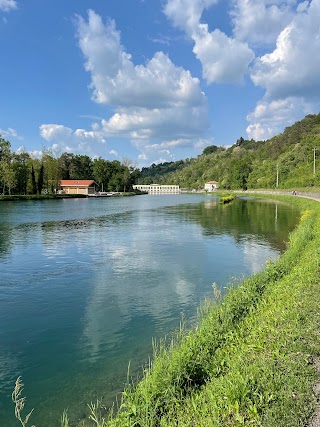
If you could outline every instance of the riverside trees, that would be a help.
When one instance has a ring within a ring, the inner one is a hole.
[[[43,148],[41,158],[34,158],[22,149],[17,153],[12,152],[10,142],[0,136],[0,194],[41,194],[42,192],[53,193],[59,188],[59,181],[62,179],[94,179],[99,185],[101,190],[108,191],[118,191],[129,190],[135,182],[139,173],[137,169],[126,161],[122,163],[118,161],[109,161],[101,158],[93,159],[85,155],[77,155],[70,153],[60,153],[51,149]]]

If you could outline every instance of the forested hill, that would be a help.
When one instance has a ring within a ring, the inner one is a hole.
[[[159,183],[178,184],[182,187],[193,189],[203,188],[205,182],[211,180],[219,181],[220,187],[228,189],[251,188],[274,188],[276,184],[276,178],[278,169],[278,184],[279,188],[307,187],[320,185],[320,114],[315,115],[307,115],[304,119],[285,129],[283,133],[265,141],[244,140],[241,136],[231,148],[219,147],[214,145],[206,148],[201,155],[194,159],[190,159],[156,165],[154,164],[147,168],[142,168],[138,183]],[[314,150],[319,159],[314,162]]]

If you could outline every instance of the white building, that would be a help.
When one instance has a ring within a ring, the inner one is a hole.
[[[210,181],[204,184],[206,185],[204,187],[205,191],[211,192],[216,191],[219,187],[218,182],[214,181]]]
[[[180,187],[177,185],[167,185],[151,184],[149,185],[139,184],[137,185],[133,185],[133,189],[136,189],[141,191],[146,192],[149,194],[180,194]]]

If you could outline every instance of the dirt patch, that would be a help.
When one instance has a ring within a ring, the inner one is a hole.
[[[320,381],[319,381],[315,384],[314,389],[313,389],[317,399],[317,403],[315,412],[311,420],[309,427],[320,427]],[[320,358],[316,358],[314,362],[314,365],[319,375],[320,375]]]

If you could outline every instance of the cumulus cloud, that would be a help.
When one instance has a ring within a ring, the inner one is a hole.
[[[297,0],[268,0],[234,0],[234,6],[231,12],[232,20],[234,28],[234,35],[239,40],[246,41],[253,45],[264,45],[271,44],[275,42],[279,34],[293,19],[297,3]],[[299,4],[299,10],[303,6]]]
[[[255,85],[261,86],[266,89],[266,96],[274,98],[283,98],[291,96],[299,97],[301,96],[311,98],[315,95],[320,93],[320,82],[319,78],[320,66],[320,56],[316,53],[320,51],[320,0],[313,0],[308,7],[302,13],[298,13],[291,22],[280,34],[277,40],[276,48],[273,52],[266,54],[256,60],[251,75],[252,80]]]
[[[245,74],[247,73],[249,64],[251,63],[255,56],[251,49],[245,44],[234,38],[229,37],[218,29],[209,33],[207,24],[200,24],[197,33],[193,36],[195,43],[193,51],[202,64],[203,70],[203,77],[210,83],[241,83]]]
[[[263,100],[258,103],[254,111],[247,116],[247,120],[251,123],[246,129],[248,137],[257,140],[265,140],[281,132],[283,128],[292,125],[296,120],[300,119],[309,113],[316,113],[320,106],[319,102],[317,106],[309,103],[302,98],[288,97],[289,98],[268,101]]]
[[[202,64],[203,76],[209,83],[241,83],[244,75],[248,72],[248,67],[255,55],[246,42],[228,36],[218,29],[210,32],[207,24],[201,23],[201,17],[205,9],[217,3],[217,0],[168,0],[164,8],[164,12],[174,25],[184,31],[194,42],[193,52]]]
[[[309,2],[303,2],[298,5],[297,12],[291,21],[281,32],[278,36],[275,49],[271,52],[257,58],[251,71],[251,78],[254,84],[265,89],[265,96],[257,105],[255,111],[248,115],[249,125],[247,129],[247,134],[255,139],[264,139],[275,134],[291,123],[302,118],[305,114],[318,112],[320,105],[319,97],[320,89],[319,75],[320,71],[320,58],[317,54],[320,49],[320,0],[313,0]]]
[[[126,53],[120,41],[120,34],[117,30],[114,21],[110,20],[104,23],[99,15],[90,9],[87,22],[82,17],[78,17],[77,24],[77,33],[80,47],[86,59],[85,68],[91,75],[91,88],[93,92],[93,99],[98,103],[126,107],[152,108],[175,107],[182,105],[197,105],[202,102],[204,95],[200,89],[200,83],[198,79],[191,76],[190,72],[174,65],[166,54],[158,52],[144,65],[134,65],[130,54]]]
[[[203,11],[207,9],[213,5],[218,3],[219,0],[168,0],[164,8],[164,12],[168,18],[172,21],[173,25],[179,28],[187,33],[191,37],[199,25]]]
[[[0,0],[0,11],[9,12],[11,10],[17,9],[17,2],[14,0]]]
[[[52,144],[52,149],[58,149],[62,151],[77,153],[81,154],[85,153],[94,157],[96,152],[96,143],[103,144],[106,142],[105,137],[99,127],[98,131],[95,123],[92,126],[95,130],[88,131],[84,129],[79,129],[73,130],[62,125],[54,124],[42,124],[39,128],[41,137]]]
[[[231,18],[232,34],[227,34],[216,28],[210,32],[208,23],[202,23],[203,11],[218,3],[216,0],[167,0],[163,11],[174,26],[182,30],[194,43],[193,52],[202,64],[202,74],[208,83],[239,83],[248,72],[253,83],[265,89],[265,95],[256,108],[247,118],[249,122],[247,130],[248,136],[257,139],[265,139],[281,131],[286,126],[310,112],[316,112],[319,107],[318,96],[320,92],[320,56],[316,54],[320,49],[320,0],[232,0],[229,12]],[[269,49],[268,53],[261,54],[265,49]],[[255,60],[256,53],[260,54]],[[271,119],[270,114],[275,115]]]
[[[91,76],[92,99],[97,103],[111,106],[114,110],[114,114],[110,118],[101,121],[99,132],[106,136],[130,138],[134,146],[141,148],[149,144],[151,139],[160,145],[163,140],[171,139],[191,139],[200,134],[204,134],[208,128],[208,111],[207,98],[201,89],[199,79],[193,77],[189,71],[175,65],[165,53],[158,52],[144,64],[135,65],[130,54],[126,52],[121,43],[121,36],[113,20],[109,20],[105,23],[98,14],[90,9],[87,20],[79,16],[76,20],[77,34],[79,46],[85,58],[85,69]]]

